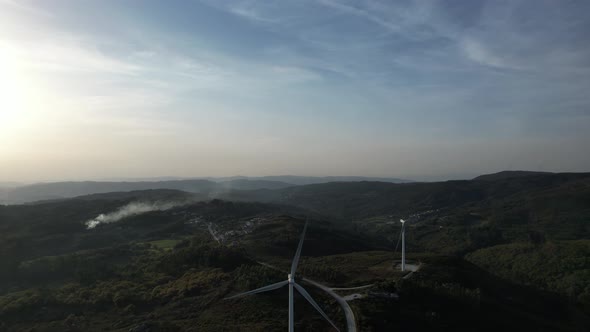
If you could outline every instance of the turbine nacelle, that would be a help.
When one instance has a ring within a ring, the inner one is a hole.
[[[293,276],[290,274],[288,274],[288,280],[289,284],[293,284],[294,282],[294,276]]]

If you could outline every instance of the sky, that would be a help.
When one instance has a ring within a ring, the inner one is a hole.
[[[502,170],[590,171],[590,1],[475,1],[301,0],[265,1],[47,0],[0,0],[0,180],[21,182],[171,176],[351,175],[430,179],[464,178]]]

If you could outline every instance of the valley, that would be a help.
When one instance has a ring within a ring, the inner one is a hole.
[[[590,176],[585,174],[541,174],[530,177],[438,183],[392,184],[373,182],[329,183],[263,191],[233,191],[220,199],[208,200],[191,193],[166,189],[96,194],[51,202],[0,206],[0,330],[71,331],[219,331],[220,326],[227,330],[269,331],[286,329],[286,293],[277,291],[224,302],[224,297],[285,279],[305,218],[310,220],[298,273],[313,297],[342,330],[379,331],[402,327],[418,330],[477,329],[487,331],[518,327],[525,329],[575,331],[588,323],[590,291],[588,279]],[[296,299],[296,329],[330,330],[330,326],[306,302]],[[406,232],[407,272],[399,271],[400,251],[398,243],[401,217],[408,219]],[[86,222],[102,214],[121,217],[88,229]],[[139,206],[159,207],[154,209],[130,209]]]

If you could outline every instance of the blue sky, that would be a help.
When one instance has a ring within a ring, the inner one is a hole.
[[[589,171],[590,155],[586,152],[590,137],[590,22],[588,1],[373,1],[317,0],[281,1],[28,1],[0,0],[0,68],[4,74],[0,81],[0,162],[0,179],[26,181],[120,177],[262,175],[347,175],[390,176],[423,179],[460,178],[482,173],[510,169],[558,171]]]

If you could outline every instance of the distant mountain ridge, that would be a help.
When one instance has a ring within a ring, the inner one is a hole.
[[[0,191],[0,203],[9,204],[17,204],[38,201],[59,199],[96,194],[114,192],[126,192],[142,190],[159,189],[163,189],[178,190],[193,193],[200,194],[205,197],[214,198],[224,192],[234,190],[277,189],[292,186],[291,184],[274,181],[244,180],[237,180],[221,182],[215,182],[207,180],[172,180],[174,181],[140,182],[98,182],[94,181],[42,183],[7,189]]]
[[[266,176],[262,177],[250,178],[248,179],[257,179],[264,180],[277,181],[289,183],[297,185],[317,184],[321,183],[338,182],[355,182],[366,181],[381,182],[398,183],[402,183],[415,182],[410,180],[396,178],[380,177],[373,177],[351,176],[336,176],[314,177],[284,175],[281,176]]]
[[[525,171],[517,170],[515,171],[503,171],[495,173],[490,174],[486,174],[475,177],[473,180],[479,180],[484,181],[497,180],[513,178],[529,176],[543,175],[554,174],[560,174],[558,173],[545,172],[535,171]]]
[[[364,205],[366,200],[379,198],[384,200],[381,204],[385,207],[389,205],[383,195],[415,201],[412,192],[421,197],[428,193],[429,200],[435,200],[439,203],[466,196],[472,199],[489,194],[490,188],[503,188],[496,185],[488,186],[486,182],[515,182],[512,187],[520,186],[524,188],[541,187],[567,181],[571,178],[586,178],[590,173],[559,173],[516,171],[503,171],[497,173],[478,176],[471,180],[461,180],[434,182],[416,182],[392,178],[379,178],[348,176],[310,177],[285,175],[281,176],[245,177],[240,176],[220,178],[155,181],[124,182],[100,181],[40,183],[13,188],[0,188],[0,204],[18,204],[39,201],[61,199],[96,194],[160,189],[177,190],[195,194],[204,199],[220,198],[234,200],[273,202],[285,204],[304,205],[310,204],[321,210],[324,206],[324,196],[329,195],[331,200],[335,197],[351,197],[358,194]],[[355,203],[355,207],[347,205],[353,202],[348,202],[341,208],[343,212],[351,208],[357,209],[360,201]],[[448,190],[452,188],[462,188],[449,197]]]
[[[254,190],[265,189],[272,190],[301,185],[332,182],[376,181],[396,183],[409,181],[392,178],[376,178],[347,176],[329,177],[279,176],[252,177],[234,176],[236,177],[214,178],[178,179],[155,181],[73,181],[63,182],[39,183],[10,188],[0,188],[0,204],[18,204],[39,201],[69,198],[79,196],[112,192],[123,192],[156,189],[165,189],[178,190],[200,194],[205,197],[214,198],[229,191],[242,190]]]
[[[294,185],[302,185],[332,182],[348,182],[371,181],[397,183],[416,182],[412,180],[387,177],[344,176],[304,176],[288,175],[266,176],[239,176],[219,177],[164,177],[142,178],[120,178],[103,180],[107,182],[153,182],[179,180],[205,180],[219,183],[239,180],[260,181],[282,182]]]

